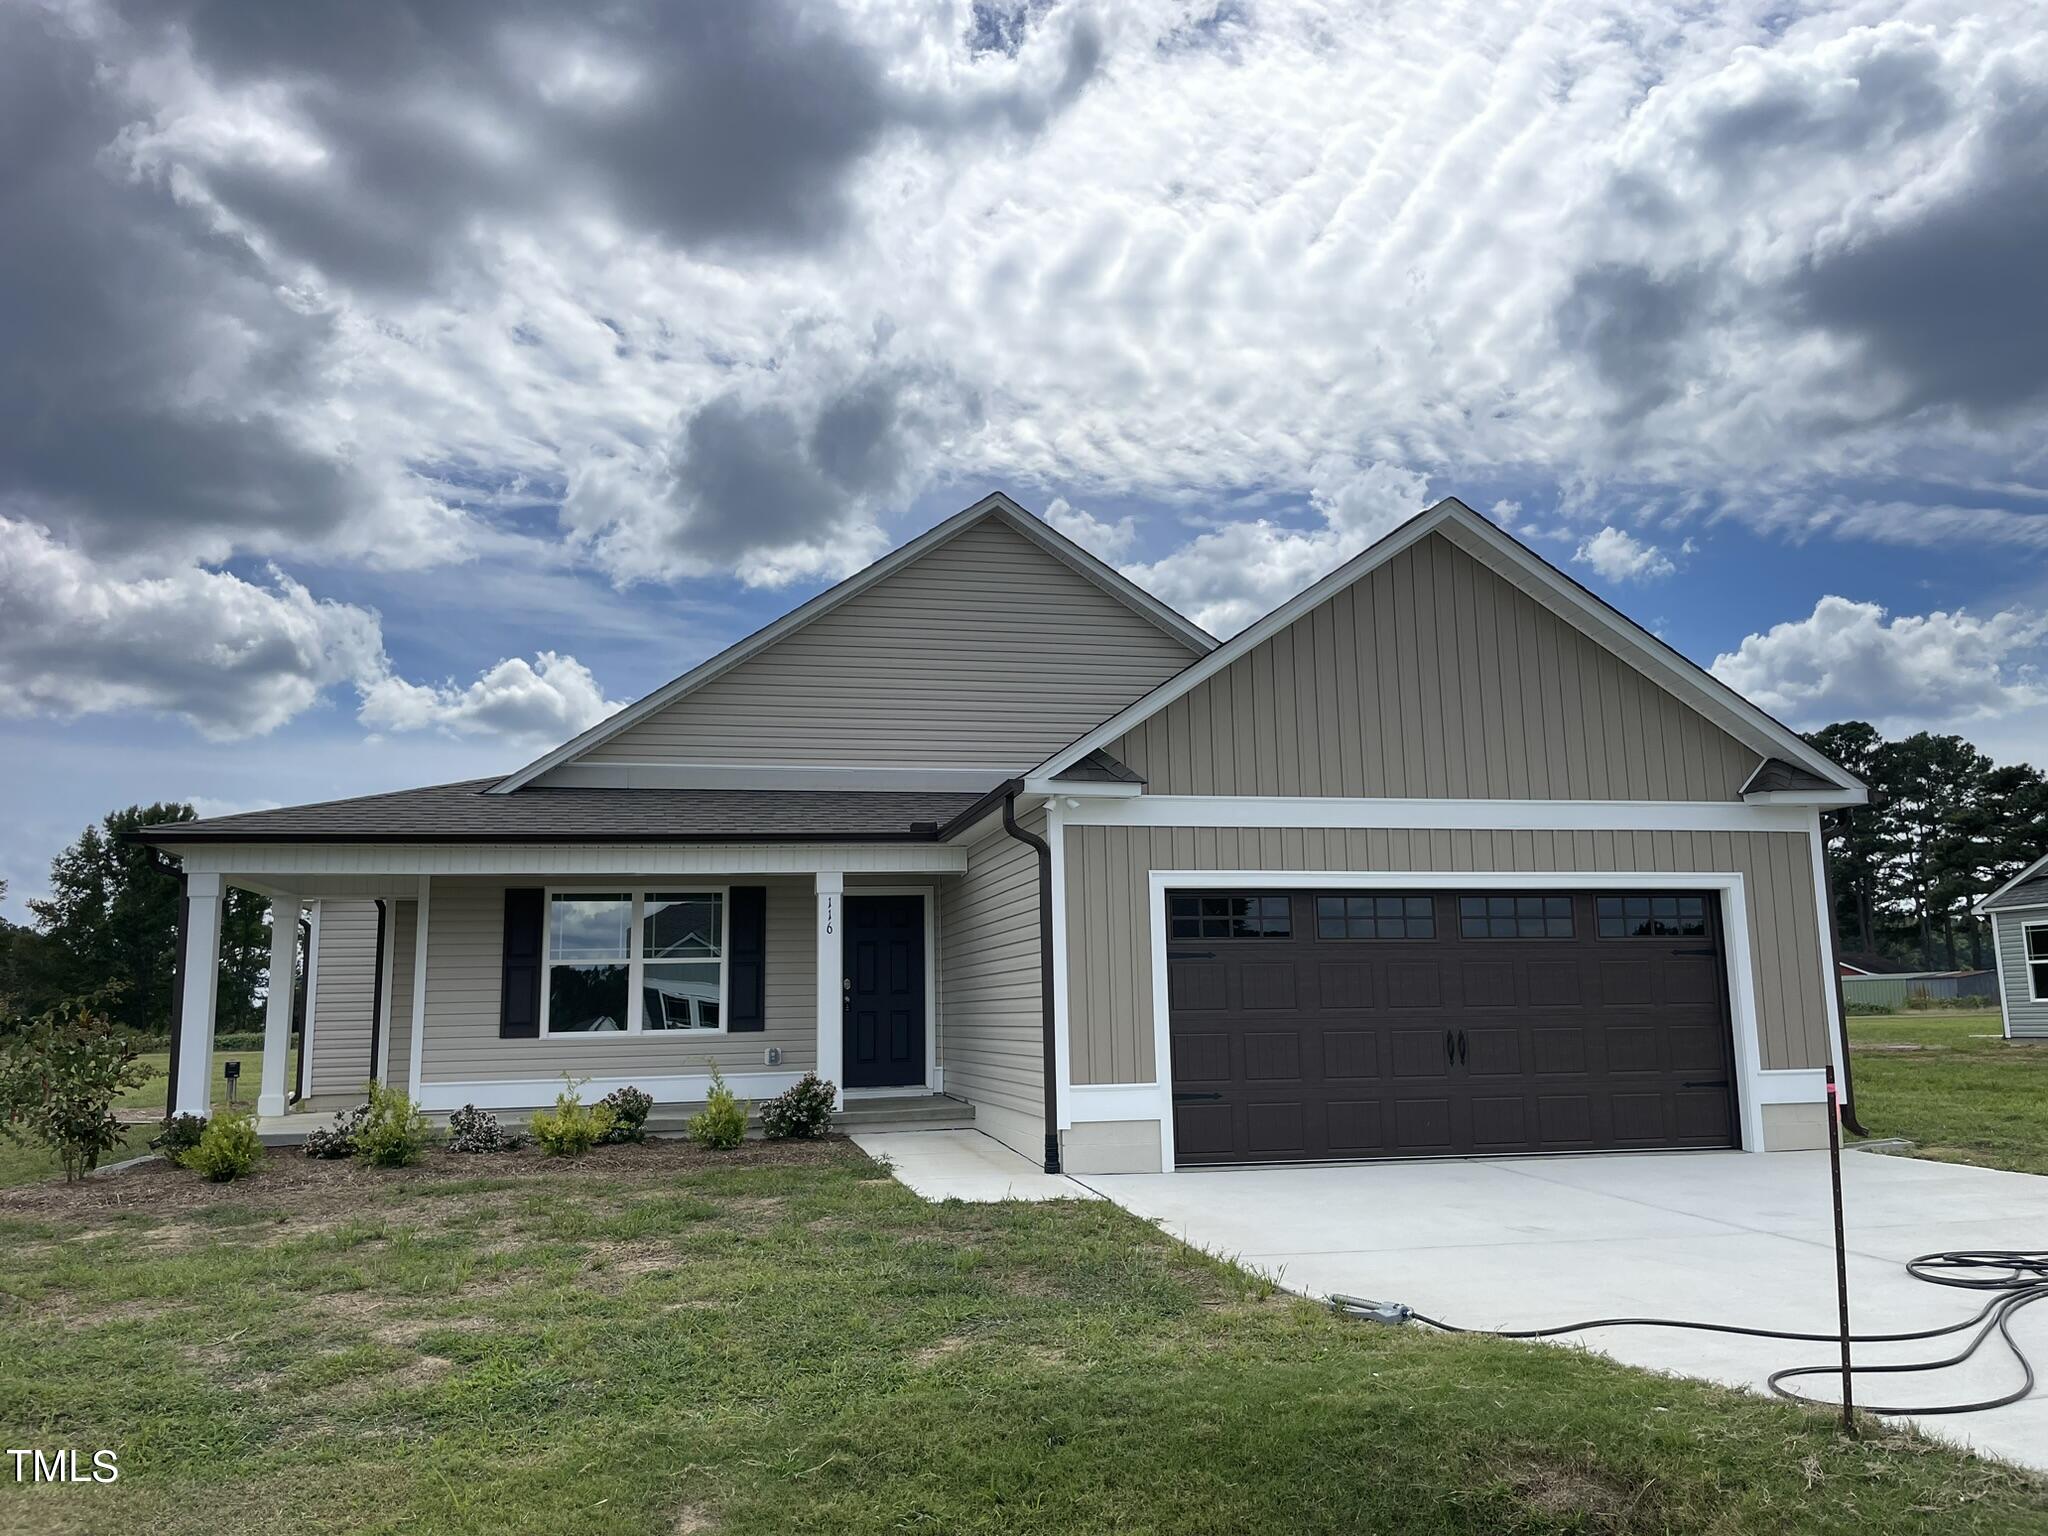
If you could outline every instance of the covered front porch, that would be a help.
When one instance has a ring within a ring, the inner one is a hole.
[[[215,1108],[206,1060],[214,1036],[222,899],[230,887],[259,892],[273,904],[273,976],[293,977],[298,918],[309,924],[298,1071],[291,1075],[294,988],[271,989],[255,1108],[265,1140],[295,1141],[330,1114],[361,1102],[371,1080],[402,1089],[434,1120],[468,1103],[511,1117],[550,1104],[571,1078],[587,1099],[630,1085],[655,1097],[654,1130],[677,1131],[708,1094],[714,1068],[740,1097],[759,1102],[814,1072],[835,1084],[848,1124],[968,1125],[974,1106],[946,1095],[942,995],[947,967],[945,905],[967,869],[967,850],[935,841],[905,843],[420,846],[310,843],[179,847],[186,888],[169,1107],[205,1115]]]

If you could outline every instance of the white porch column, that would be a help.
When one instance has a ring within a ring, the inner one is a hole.
[[[835,1085],[837,1104],[843,1104],[844,965],[842,944],[844,889],[844,873],[820,871],[816,876],[817,908],[817,1075]]]
[[[217,873],[188,874],[186,885],[187,909],[186,946],[182,957],[179,1071],[174,1112],[207,1115],[210,1111],[211,1056],[216,1014],[223,882]]]
[[[286,1067],[289,1050],[294,998],[300,899],[294,895],[276,895],[272,897],[269,980],[260,1088],[257,1103],[258,1116],[283,1115],[286,1108]]]

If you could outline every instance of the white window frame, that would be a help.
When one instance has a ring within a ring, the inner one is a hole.
[[[682,879],[655,882],[623,881],[544,887],[544,918],[542,942],[541,1037],[581,1041],[644,1039],[687,1041],[721,1037],[729,1033],[729,973],[730,885]],[[619,1031],[552,1031],[550,1014],[554,901],[558,895],[571,898],[625,895],[630,899],[627,1028]],[[644,935],[643,920],[647,896],[717,896],[719,900],[718,964],[719,968],[719,1023],[715,1028],[645,1029],[643,1018]]]
[[[2021,923],[2022,954],[2021,961],[2027,980],[2029,1000],[2035,1003],[2048,1003],[2048,991],[2043,991],[2036,983],[2036,966],[2048,966],[2048,954],[2036,960],[2032,952],[2031,934],[2038,931],[2048,932],[2048,920]]]

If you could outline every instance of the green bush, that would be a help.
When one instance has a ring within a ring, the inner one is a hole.
[[[336,1112],[331,1127],[310,1131],[303,1145],[304,1155],[310,1158],[336,1160],[354,1156],[357,1150],[357,1138],[369,1113],[368,1105],[364,1104],[344,1112]]]
[[[738,1147],[744,1139],[748,1109],[726,1085],[721,1073],[714,1063],[705,1108],[689,1121],[688,1130],[693,1141],[706,1148],[726,1150]]]
[[[417,1162],[430,1142],[430,1131],[425,1116],[406,1093],[372,1081],[368,1086],[369,1100],[364,1117],[354,1135],[355,1155],[378,1167],[402,1167]]]
[[[1850,1001],[1845,1004],[1846,1012],[1851,1016],[1880,1016],[1896,1014],[1897,1010],[1894,1006],[1882,1003]]]
[[[261,1052],[266,1046],[266,1036],[259,1032],[216,1034],[213,1043],[213,1050],[223,1052]]]
[[[112,1113],[113,1102],[124,1090],[144,1084],[155,1071],[138,1061],[127,1034],[110,1024],[105,1005],[119,990],[110,986],[60,1004],[8,1041],[0,1060],[0,1130],[17,1143],[38,1143],[56,1155],[69,1181],[96,1168],[102,1155],[121,1143],[125,1129]]]
[[[1988,1010],[1997,1006],[1998,1001],[1995,997],[1975,994],[1959,995],[1955,1000],[1956,1007],[1960,1010]]]
[[[825,1135],[831,1127],[835,1096],[834,1084],[807,1072],[800,1081],[779,1095],[763,1102],[759,1111],[763,1133],[769,1139],[814,1139]]]
[[[608,1105],[587,1106],[580,1100],[580,1089],[587,1079],[565,1079],[565,1089],[557,1098],[554,1111],[537,1111],[530,1122],[533,1135],[545,1154],[551,1156],[581,1156],[608,1138],[615,1128],[615,1114]]]
[[[645,1139],[645,1124],[653,1104],[652,1096],[630,1085],[608,1094],[600,1102],[599,1107],[610,1109],[614,1124],[603,1139],[607,1142],[639,1142]]]
[[[208,1123],[205,1116],[188,1113],[181,1113],[166,1117],[161,1123],[159,1133],[149,1143],[152,1149],[160,1151],[171,1161],[180,1162],[185,1154],[197,1146]]]
[[[183,1165],[215,1182],[227,1182],[250,1173],[261,1162],[262,1150],[252,1115],[239,1111],[222,1111],[208,1123],[197,1145],[182,1157]]]

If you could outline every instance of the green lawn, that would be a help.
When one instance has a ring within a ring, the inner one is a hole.
[[[243,1069],[237,1088],[238,1104],[252,1108],[260,1087],[262,1050],[217,1050],[212,1053],[213,1082],[211,1090],[213,1106],[220,1107],[228,1103],[224,1063],[229,1060],[240,1060]],[[152,1069],[154,1074],[148,1082],[123,1094],[117,1101],[116,1108],[145,1108],[161,1112],[164,1104],[169,1058],[168,1052],[140,1054],[138,1060]],[[297,1049],[293,1046],[288,1056],[286,1082],[288,1092],[296,1065]]]
[[[1873,1135],[1909,1137],[1922,1156],[2048,1175],[2048,1044],[2012,1044],[2000,1039],[2000,1015],[1993,1010],[1963,1013],[1907,1013],[1849,1018],[1855,1100],[1861,1122]]]
[[[0,1487],[0,1529],[22,1531],[572,1533],[1189,1532],[2048,1532],[2048,1484],[1893,1431],[1843,1442],[1825,1414],[1626,1368],[1565,1349],[1376,1329],[1284,1297],[1104,1203],[928,1207],[844,1142],[707,1154],[677,1143],[607,1150],[575,1164],[435,1153],[421,1169],[391,1173],[277,1155],[257,1178],[222,1188],[159,1165],[93,1183],[0,1192],[0,1420],[11,1444],[117,1449],[122,1477],[110,1487]]]

